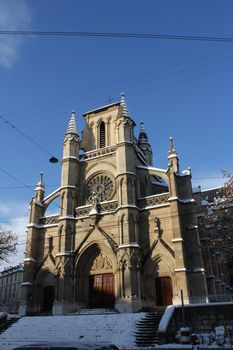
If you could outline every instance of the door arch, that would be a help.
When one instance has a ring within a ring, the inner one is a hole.
[[[52,310],[55,299],[56,293],[56,288],[57,282],[55,274],[51,271],[49,269],[45,268],[40,270],[37,276],[35,284],[35,304],[37,305],[39,314],[40,313],[52,313]]]
[[[76,301],[81,307],[88,308],[113,308],[115,304],[115,276],[114,272],[115,254],[107,246],[101,246],[97,243],[93,243],[83,251],[78,258],[76,268],[76,286],[75,297]]]

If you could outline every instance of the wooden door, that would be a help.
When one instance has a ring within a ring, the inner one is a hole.
[[[53,286],[45,286],[43,292],[43,301],[42,312],[51,313],[54,301],[55,293],[55,287]]]
[[[157,305],[166,306],[172,304],[173,293],[172,290],[172,282],[170,277],[168,276],[164,276],[166,277],[160,277],[156,278],[156,289]]]
[[[114,275],[112,274],[100,274],[98,275],[92,275],[90,276],[89,285],[89,303],[91,308],[114,308],[115,301],[114,280]]]

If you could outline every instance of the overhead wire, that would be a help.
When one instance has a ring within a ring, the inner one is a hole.
[[[182,218],[184,215],[186,219],[189,216],[193,217],[193,212],[189,213],[188,214],[186,210],[182,208],[177,214],[168,215],[167,213],[163,214],[161,214],[158,216],[161,221],[169,219],[170,220],[176,218]],[[119,227],[118,222],[117,220],[112,220],[110,224],[103,223],[103,229],[109,229],[111,230],[116,228]],[[154,217],[149,218],[151,219],[146,219],[142,217],[140,220],[140,223],[145,222],[147,223],[154,222]],[[205,214],[207,213],[206,209],[202,209],[195,213],[199,215],[204,213]],[[59,213],[54,213],[54,214],[45,216],[42,218],[57,216],[59,216]],[[42,230],[47,230],[47,225],[42,224],[40,228]],[[74,219],[83,221],[83,218],[74,217]],[[21,234],[23,235],[18,235],[19,239],[21,237],[25,238],[25,234]],[[53,235],[54,238],[61,236],[59,235]],[[219,208],[220,210],[224,210],[226,208]],[[30,225],[34,223],[29,223],[25,226]],[[129,223],[124,223],[125,226],[129,225],[127,224]],[[170,228],[169,227],[168,231],[170,230],[171,232],[172,228]],[[57,225],[58,227],[58,224],[54,224],[52,225]],[[67,233],[63,234],[66,235]],[[143,210],[144,209],[140,210],[143,211]],[[45,238],[41,239],[44,240],[44,239]]]
[[[37,142],[25,133],[19,129],[13,124],[11,122],[1,115],[0,114],[0,118],[7,124],[16,131],[29,141],[36,146],[42,151],[51,157],[55,157],[49,152],[48,151],[48,150],[43,147]]]
[[[206,76],[220,72],[228,69],[232,69],[232,66],[228,66],[217,70],[201,74],[191,77],[160,85],[142,91],[140,90],[137,92],[133,93],[129,93],[128,96],[132,96],[136,95],[150,91],[159,89],[165,87],[172,86],[177,84]],[[169,77],[196,69],[216,63],[221,62],[224,60],[233,58],[233,56],[229,56],[221,59],[205,63],[185,69],[174,72],[161,76],[148,80],[135,84],[126,86],[126,88],[134,87],[138,87],[139,85],[154,81],[155,80],[160,80]],[[87,100],[95,98],[103,95],[102,93],[97,95],[85,98],[80,100],[81,102]],[[64,104],[62,105],[53,107],[48,110],[53,110],[60,109]],[[30,116],[34,114],[39,114],[43,112],[45,112],[49,109],[46,109],[46,110],[34,112],[35,113],[30,113]],[[17,127],[8,121],[9,122],[4,124],[8,124],[12,127],[16,128]],[[39,120],[48,119],[48,115],[44,116],[46,117],[39,118]],[[27,124],[27,122],[23,123],[19,123],[18,125]],[[71,104],[67,102],[65,105],[69,105]],[[26,134],[18,130],[22,134],[26,135]],[[31,120],[30,119],[30,123],[35,121]],[[110,91],[115,93],[115,89],[114,91]],[[52,117],[56,117],[53,114]],[[32,142],[32,140],[30,137],[30,141]],[[36,143],[37,145],[38,146],[38,143]]]
[[[75,31],[47,31],[33,30],[35,31],[29,30],[1,30],[0,35],[9,35],[32,36],[48,36],[55,37],[53,36],[84,37],[96,37],[115,38],[150,39],[173,40],[197,41],[212,42],[233,43],[233,37],[228,37],[206,36],[183,35],[165,34],[143,33],[114,32],[97,32]]]
[[[232,51],[232,49],[226,49],[228,50],[223,50],[219,51],[209,54],[200,56],[189,60],[185,60],[181,62],[171,65],[166,66],[162,68],[158,69],[148,72],[143,73],[130,77],[126,79],[120,80],[94,88],[89,89],[82,91],[76,93],[65,97],[61,97],[60,96],[59,101],[72,97],[83,95],[87,94],[93,91],[98,91],[103,88],[110,86],[137,79],[145,76],[150,75],[174,68],[181,65],[187,64],[204,59],[210,57],[214,56],[219,55],[226,52]],[[21,112],[28,110],[34,109],[34,108],[42,106],[53,103],[57,101],[57,100],[58,99],[54,100],[47,101],[38,105],[31,106],[27,108],[20,109],[9,112],[9,114],[12,113],[17,113],[17,115]],[[52,109],[50,109],[46,109],[44,110],[40,110],[40,111],[28,114],[28,117],[31,117],[33,114],[42,113]],[[53,109],[56,108],[56,109],[61,107],[59,106],[67,106],[67,102],[65,105],[60,105],[56,107],[51,108]],[[103,95],[103,93],[100,94],[96,95],[95,94],[94,98]],[[85,99],[80,100],[84,101],[91,98],[89,97]],[[224,58],[222,59],[228,59],[226,58],[228,57]]]

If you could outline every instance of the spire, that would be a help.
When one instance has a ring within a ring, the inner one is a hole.
[[[140,128],[138,140],[138,146],[145,156],[149,165],[152,165],[153,159],[153,155],[151,146],[149,142],[148,141],[148,137],[145,130],[144,126],[144,122],[141,121],[140,124]]]
[[[168,154],[170,158],[171,154],[172,156],[174,155],[178,156],[177,155],[173,142],[173,139],[170,135],[169,142],[169,149]]]
[[[140,126],[139,139],[140,143],[143,143],[148,142],[148,137],[145,130],[144,126],[144,122],[142,121],[140,122]]]
[[[40,179],[36,185],[36,186],[35,190],[39,189],[44,188],[43,173],[42,171],[40,174]]]
[[[40,179],[36,185],[35,190],[35,198],[40,202],[42,201],[44,197],[45,187],[43,177],[43,172],[41,172],[40,175]]]
[[[121,93],[121,97],[120,106],[119,115],[126,117],[130,117],[130,116],[127,106],[125,96],[123,92]]]
[[[78,134],[76,122],[75,113],[73,110],[71,116],[69,123],[66,133],[66,134],[69,133]]]
[[[169,139],[169,149],[168,153],[169,167],[172,167],[175,172],[178,172],[179,170],[179,159],[175,148],[173,143],[173,139],[171,136]]]

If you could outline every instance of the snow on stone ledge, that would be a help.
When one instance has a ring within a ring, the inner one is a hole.
[[[175,306],[173,305],[168,305],[166,309],[164,314],[163,315],[159,324],[158,331],[160,333],[162,333],[166,332],[168,325],[173,314],[175,309]]]

